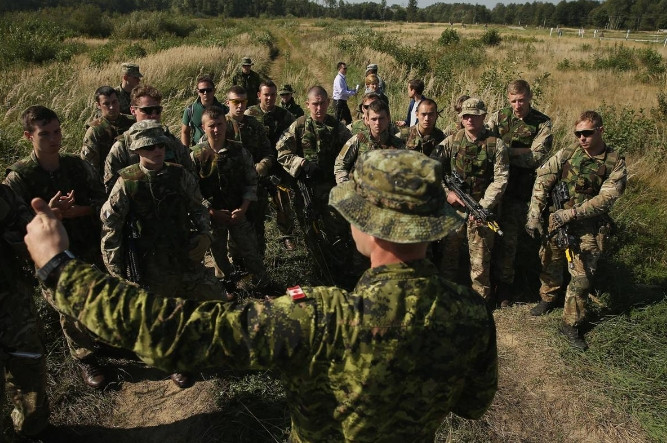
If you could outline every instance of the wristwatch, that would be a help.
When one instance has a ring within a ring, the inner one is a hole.
[[[59,272],[54,276],[56,270],[60,270],[61,267],[69,261],[76,257],[68,250],[64,250],[64,251],[56,255],[52,258],[42,267],[36,270],[36,277],[48,287],[54,287],[58,280],[53,278],[59,276]]]

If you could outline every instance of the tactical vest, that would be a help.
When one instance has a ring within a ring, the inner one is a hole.
[[[535,137],[539,129],[539,125],[543,124],[549,120],[547,116],[531,108],[528,115],[522,120],[514,116],[512,108],[503,108],[499,113],[497,130],[504,143],[510,148],[530,148]],[[530,201],[532,190],[536,177],[536,171],[532,168],[526,168],[514,165],[510,163],[509,177],[506,190],[504,195],[513,197],[522,201]]]
[[[130,199],[130,209],[137,221],[138,228],[140,233],[139,250],[142,256],[154,263],[156,260],[166,266],[174,266],[178,263],[187,264],[187,254],[191,222],[189,216],[186,200],[193,196],[186,195],[181,186],[183,176],[186,172],[182,166],[165,162],[165,167],[154,176],[148,174],[141,170],[139,164],[128,166],[119,172],[124,181],[125,189]]]
[[[251,116],[245,116],[244,121],[240,123],[231,117],[227,117],[227,129],[226,138],[237,141],[242,143],[243,147],[249,151],[252,155],[254,163],[258,163],[263,159],[262,152],[263,141],[260,136],[260,132],[257,127],[261,124],[258,120]]]
[[[290,125],[284,126],[280,124],[285,121],[286,114],[289,114],[289,111],[276,106],[271,112],[264,112],[258,104],[248,109],[248,115],[257,119],[261,123],[263,124],[272,147],[276,147],[275,146],[282,133]]]
[[[225,149],[215,155],[215,158],[201,165],[199,173],[199,185],[203,197],[211,202],[212,208],[217,209],[233,210],[240,207],[243,201],[243,196],[247,185],[245,165],[242,146],[232,141],[227,141]],[[207,148],[208,143],[196,145],[193,151],[194,158],[200,158],[202,149]]]
[[[303,156],[306,160],[316,162],[319,166],[323,176],[323,181],[331,181],[335,182],[333,171],[335,160],[343,143],[347,140],[338,140],[338,125],[340,124],[334,117],[327,115],[323,123],[316,122],[309,116],[305,116],[299,117],[296,121],[295,136],[301,149],[297,154]]]
[[[415,125],[407,129],[407,134],[404,135],[403,129],[401,129],[401,136],[406,142],[406,148],[410,150],[414,150],[422,153],[429,157],[430,155],[438,144],[444,140],[444,133],[437,128],[434,128],[431,135],[423,136],[419,135],[418,126]]]
[[[461,130],[454,137],[453,147],[456,151],[451,159],[451,165],[452,171],[456,171],[463,178],[472,197],[478,201],[482,198],[487,187],[493,181],[497,139],[494,137],[490,136],[480,142],[469,142],[465,134],[465,130]]]
[[[562,159],[561,178],[559,179],[567,184],[571,199],[563,206],[567,209],[584,202],[599,194],[603,182],[609,177],[620,157],[617,151],[607,147],[602,160],[589,157],[582,148],[575,144],[573,147],[565,148]]]

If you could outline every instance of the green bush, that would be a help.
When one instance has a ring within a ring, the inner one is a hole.
[[[460,42],[460,37],[458,32],[455,29],[449,28],[443,31],[438,41],[440,45],[446,46],[455,44]]]
[[[82,4],[68,11],[66,22],[67,26],[73,30],[77,34],[103,38],[111,35],[114,27],[108,15],[102,13],[101,9],[96,5]]]
[[[123,54],[124,58],[131,59],[136,59],[144,57],[147,55],[147,51],[141,44],[137,43],[133,43],[123,49]]]
[[[57,23],[34,18],[19,20],[8,19],[0,22],[0,38],[3,42],[0,46],[0,62],[3,66],[26,63],[42,63],[58,59],[68,59],[67,54],[72,55],[77,49],[77,45],[68,45],[64,43],[66,33],[55,24]]]
[[[90,58],[90,65],[97,68],[100,68],[112,61],[114,53],[115,44],[112,41],[101,46],[90,52],[89,56]]]
[[[573,63],[567,58],[565,58],[557,63],[557,69],[561,71],[565,71],[573,69],[574,67]]]
[[[595,55],[592,66],[593,69],[608,69],[618,71],[628,71],[637,69],[637,63],[634,55],[634,51],[623,46],[616,46],[607,52],[609,52],[607,56]]]
[[[163,12],[136,12],[136,11],[127,16],[123,16],[116,25],[113,34],[116,38],[135,39],[155,39],[167,36],[186,37],[197,28],[193,20],[181,17],[175,17]]]
[[[489,46],[496,46],[501,43],[502,39],[499,32],[495,29],[489,29],[481,36],[480,40],[484,45]]]

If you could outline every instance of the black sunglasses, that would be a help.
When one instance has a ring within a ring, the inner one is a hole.
[[[199,93],[205,94],[209,94],[209,93],[213,92],[213,88],[200,88],[202,89],[198,89]]]
[[[163,149],[165,149],[165,145],[163,144],[156,144],[154,145],[147,146],[140,148],[143,149],[143,150],[151,152],[158,148]]]
[[[161,114],[163,107],[158,105],[159,106],[152,106],[140,107],[136,108],[138,109],[144,114],[148,115],[157,114]]]
[[[585,137],[589,137],[595,133],[598,128],[593,128],[595,129],[589,129],[578,131],[574,131],[575,136],[578,138],[579,138],[583,135]]]

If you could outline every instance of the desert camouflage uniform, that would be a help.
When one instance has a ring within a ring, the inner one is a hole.
[[[548,116],[532,108],[524,119],[520,119],[515,116],[511,107],[507,107],[493,114],[487,122],[490,131],[496,136],[501,138],[508,148],[509,152],[510,169],[508,183],[500,205],[498,222],[505,235],[499,238],[494,252],[493,265],[494,273],[499,283],[512,284],[514,280],[517,246],[519,242],[526,245],[532,244],[524,229],[532,190],[536,175],[535,171],[544,160],[551,149],[553,136],[551,122]],[[527,262],[527,254],[536,254],[537,248],[525,248],[519,256]],[[513,155],[513,148],[530,148],[530,153],[519,155]]]
[[[345,142],[351,138],[351,134],[343,124],[337,121],[333,116],[327,115],[324,122],[320,123],[307,116],[299,117],[283,134],[277,144],[278,161],[291,176],[302,180],[302,163],[304,159],[318,164],[320,171],[319,177],[310,178],[305,184],[311,192],[313,203],[313,213],[318,215],[323,233],[331,247],[322,248],[313,229],[305,219],[303,197],[300,192],[296,192],[295,205],[299,222],[305,234],[306,243],[325,278],[332,280],[326,274],[332,275],[338,284],[351,286],[355,280],[354,271],[349,269],[350,258],[352,249],[349,224],[334,210],[328,206],[330,189],[335,186],[334,167],[335,160]],[[323,254],[317,254],[319,249]]]
[[[119,87],[115,89],[117,97],[119,101],[120,107],[120,112],[123,114],[131,114],[130,106],[131,104],[131,93],[125,91],[120,84]]]
[[[490,404],[497,388],[497,356],[494,324],[482,301],[467,289],[444,280],[429,261],[423,260],[379,266],[365,272],[352,294],[334,287],[289,288],[287,297],[228,306],[212,302],[199,304],[179,299],[163,299],[112,278],[107,278],[74,259],[65,266],[60,278],[55,303],[64,313],[80,318],[105,341],[135,351],[146,363],[170,372],[211,367],[275,370],[285,382],[292,423],[290,441],[432,441],[436,430],[450,411],[466,418],[479,418]]]
[[[627,180],[627,171],[625,161],[616,151],[605,145],[605,152],[594,157],[589,157],[581,147],[561,149],[538,169],[528,216],[540,218],[547,204],[548,198],[553,188],[562,180],[566,183],[571,197],[570,201],[565,205],[565,209],[576,208],[576,218],[567,224],[569,233],[575,240],[575,246],[571,247],[573,265],[573,269],[568,268],[571,278],[566,290],[563,317],[564,322],[571,326],[579,326],[586,317],[586,302],[591,289],[591,283],[603,245],[604,238],[609,232],[609,228],[603,216],[609,213],[614,203],[624,192]],[[553,239],[540,249],[542,265],[540,296],[545,302],[554,302],[564,282],[563,269],[566,265],[565,251],[557,248]]]
[[[124,168],[139,162],[139,157],[137,153],[133,152],[129,149],[131,133],[147,125],[142,121],[134,124],[120,136],[116,140],[106,158],[104,169],[104,185],[107,193],[110,193],[119,175],[119,171]],[[166,146],[165,151],[165,162],[169,162],[179,164],[189,171],[194,173],[192,162],[189,154],[190,150],[171,134],[166,126],[164,126],[165,135],[171,139],[171,143]],[[153,122],[153,120],[145,120],[148,122]]]
[[[499,203],[507,183],[509,167],[507,150],[502,140],[494,137],[485,128],[479,138],[473,142],[469,141],[463,129],[455,135],[447,137],[430,156],[443,164],[443,173],[448,174],[455,170],[463,178],[468,189],[466,191],[486,209],[493,210]],[[490,298],[490,262],[495,233],[487,226],[468,220],[467,224],[441,241],[440,248],[441,269],[446,278],[456,280],[458,273],[460,251],[467,233],[470,258],[472,288],[485,299]]]
[[[215,279],[206,275],[203,263],[191,260],[188,253],[198,235],[211,235],[209,215],[202,203],[202,198],[196,178],[181,165],[166,163],[159,171],[150,171],[136,163],[119,171],[119,177],[102,209],[101,216],[103,232],[102,243],[102,253],[105,265],[112,275],[128,279],[128,220],[134,220],[140,235],[136,245],[141,279],[137,283],[161,295],[185,294],[196,299],[220,299],[224,291]]]
[[[256,118],[248,115],[244,116],[240,123],[227,114],[227,128],[226,139],[241,142],[244,148],[250,152],[255,163],[255,167],[259,180],[268,177],[276,162],[276,152],[270,142],[264,125]],[[268,192],[264,186],[257,186],[257,201],[252,203],[246,214],[247,219],[252,225],[256,233],[260,255],[264,257],[266,245],[265,236],[265,219],[268,208]],[[239,256],[236,250],[236,246],[232,241],[231,245],[233,258]]]
[[[70,245],[69,249],[77,256],[103,269],[100,252],[100,234],[99,211],[106,197],[101,184],[90,165],[75,155],[60,153],[60,164],[57,170],[50,172],[41,168],[34,152],[30,156],[12,165],[4,182],[25,202],[29,202],[34,198],[38,197],[48,202],[59,190],[65,195],[74,189],[76,205],[91,206],[92,214],[87,216],[63,219],[63,224],[68,234]],[[78,322],[62,315],[59,320],[71,354],[75,359],[83,359],[94,354],[94,341]]]
[[[294,226],[294,214],[291,205],[289,188],[291,187],[290,181],[290,177],[276,161],[272,168],[271,173],[280,179],[281,186],[277,186],[271,197],[276,213],[276,220],[279,231],[283,237],[288,237],[293,234]],[[288,110],[276,106],[269,112],[264,112],[259,105],[255,105],[246,110],[246,114],[254,117],[263,124],[266,130],[271,146],[274,150],[279,139],[282,134],[293,122],[295,118]],[[264,185],[260,181],[260,186]],[[267,176],[264,180],[268,180]]]
[[[258,104],[258,100],[257,93],[259,92],[259,88],[263,78],[256,72],[252,70],[246,75],[242,70],[238,70],[232,79],[232,85],[238,85],[243,87],[247,93],[247,106],[252,106]]]
[[[33,289],[20,267],[28,265],[27,259],[24,264],[19,257],[19,251],[27,254],[23,241],[26,225],[32,218],[32,214],[24,202],[20,200],[10,188],[5,185],[0,185],[0,374],[2,378],[0,382],[0,411],[4,411],[5,397],[5,383],[10,398],[14,406],[11,416],[16,431],[26,435],[37,434],[48,425],[49,407],[46,392],[46,362],[44,349],[39,337],[39,326],[32,295]],[[16,353],[25,353],[34,354],[34,359]],[[4,419],[4,414],[0,413],[0,418]]]
[[[214,158],[202,163],[202,150],[210,149],[208,141],[202,142],[194,147],[191,154],[197,175],[205,206],[210,209],[222,209],[232,211],[241,207],[244,200],[254,202],[257,198],[257,177],[252,156],[239,142],[226,140],[224,148],[216,154]],[[228,235],[234,241],[239,254],[243,259],[248,270],[257,279],[265,278],[265,269],[253,227],[246,218],[237,223],[228,225],[219,224],[212,220],[213,236],[211,251],[216,265],[228,278],[234,270],[227,256],[228,246]]]
[[[410,150],[414,150],[422,153],[428,156],[430,156],[436,146],[442,142],[445,138],[444,132],[434,126],[430,135],[423,135],[419,132],[418,124],[408,128],[403,128],[395,135],[401,138],[405,143],[406,148]]]
[[[304,111],[303,110],[295,101],[293,97],[292,97],[289,102],[285,103],[281,102],[280,106],[285,109],[289,111],[294,117],[295,118],[297,118],[304,115]]]
[[[123,133],[132,126],[136,122],[132,116],[120,114],[117,119],[113,122],[101,116],[89,123],[83,141],[83,146],[80,154],[82,159],[89,163],[98,176],[101,183],[103,178],[105,161],[108,154],[117,137]]]
[[[345,144],[336,158],[334,165],[334,173],[337,184],[348,181],[356,163],[358,157],[362,154],[368,151],[378,149],[405,149],[405,145],[402,140],[386,131],[380,134],[380,140],[376,141],[371,138],[369,131],[362,131],[351,137]]]

